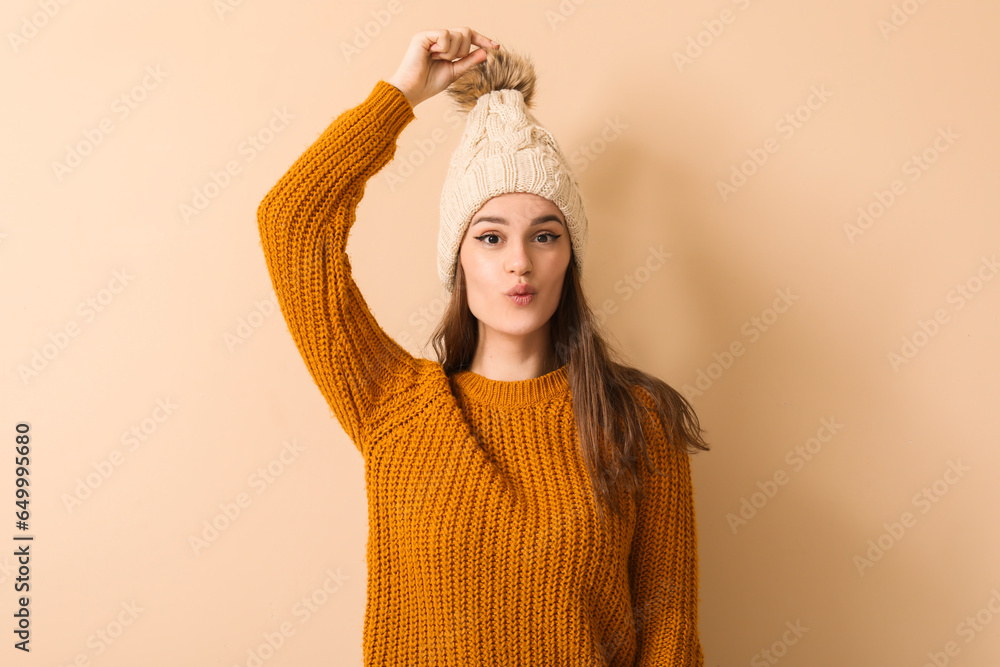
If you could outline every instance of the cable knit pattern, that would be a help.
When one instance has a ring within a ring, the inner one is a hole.
[[[398,136],[415,115],[400,90],[380,79],[364,103],[339,115],[267,194],[258,208],[258,225],[265,259],[289,333],[332,412],[363,456],[369,516],[367,601],[362,642],[365,666],[663,667],[703,665],[697,629],[697,568],[695,522],[689,459],[666,443],[662,424],[644,421],[654,459],[669,476],[657,477],[641,466],[649,495],[638,503],[626,499],[627,513],[600,529],[578,443],[566,366],[537,378],[515,382],[495,381],[465,370],[448,377],[439,363],[412,356],[380,328],[352,277],[345,245],[367,181],[393,158]]]

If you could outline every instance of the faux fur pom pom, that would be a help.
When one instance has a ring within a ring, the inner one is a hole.
[[[467,112],[474,108],[480,96],[495,90],[514,89],[521,91],[526,107],[530,108],[535,88],[536,76],[533,64],[528,56],[507,49],[502,45],[496,49],[487,48],[487,59],[471,68],[449,86],[445,91],[452,96],[457,107],[462,111]]]

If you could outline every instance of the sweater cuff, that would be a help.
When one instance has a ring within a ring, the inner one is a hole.
[[[398,135],[407,124],[415,118],[414,110],[407,99],[399,89],[384,80],[379,80],[374,86],[366,102],[371,105],[378,116],[384,121],[386,129],[391,131],[392,135]]]

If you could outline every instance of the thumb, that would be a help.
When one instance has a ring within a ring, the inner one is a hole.
[[[453,63],[454,78],[458,79],[474,66],[486,60],[486,48],[479,48]]]

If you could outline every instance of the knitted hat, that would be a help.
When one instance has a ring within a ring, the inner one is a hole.
[[[519,192],[532,193],[550,200],[559,208],[565,218],[578,270],[582,270],[583,256],[588,237],[588,225],[577,180],[555,139],[537,120],[529,110],[534,92],[536,78],[533,65],[527,57],[507,50],[502,46],[497,49],[487,48],[487,59],[471,68],[446,89],[460,110],[468,113],[464,132],[451,158],[441,197],[438,243],[438,272],[442,285],[452,293],[460,246],[472,217],[489,199],[502,194]]]

